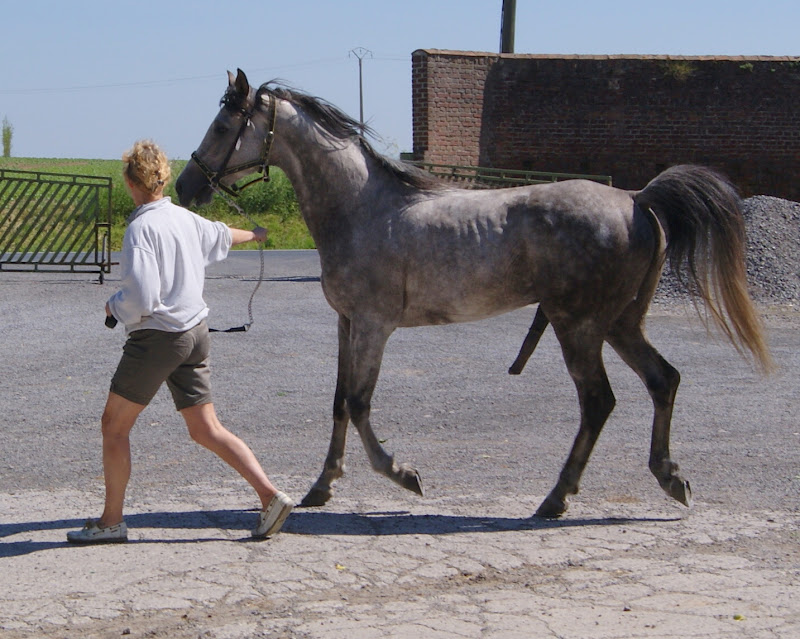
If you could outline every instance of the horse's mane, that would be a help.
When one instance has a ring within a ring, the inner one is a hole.
[[[408,163],[387,157],[377,152],[365,137],[367,135],[377,138],[375,132],[368,126],[360,123],[327,101],[291,87],[284,83],[274,80],[262,85],[258,92],[267,92],[280,99],[286,100],[305,112],[334,137],[345,140],[354,139],[359,143],[364,152],[392,175],[405,184],[419,189],[432,190],[448,188],[448,185],[428,172]]]

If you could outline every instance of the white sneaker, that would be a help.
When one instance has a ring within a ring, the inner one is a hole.
[[[253,538],[265,538],[275,534],[280,530],[283,524],[295,505],[293,501],[285,494],[279,491],[271,500],[268,507],[261,511],[258,526],[252,533]]]
[[[104,527],[100,527],[97,520],[88,520],[82,529],[77,531],[71,531],[67,533],[67,540],[72,543],[81,544],[116,543],[123,543],[128,541],[127,532],[127,526],[124,521],[112,526]]]

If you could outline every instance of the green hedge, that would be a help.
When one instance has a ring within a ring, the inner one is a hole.
[[[246,189],[236,202],[256,223],[269,229],[268,249],[309,249],[315,246],[301,217],[293,188],[283,172],[272,166],[269,182],[261,182]],[[122,179],[122,160],[97,160],[18,158],[0,158],[0,168],[39,172],[111,177],[112,181],[111,205],[112,209],[112,225],[111,250],[119,250],[125,227],[125,221],[134,206]],[[209,219],[222,221],[231,226],[248,229],[253,225],[221,198],[215,195],[211,203],[202,207],[190,207],[197,213]],[[187,162],[182,160],[171,162],[173,179],[164,193],[177,202],[174,183]],[[237,246],[246,250],[255,248],[255,242]]]

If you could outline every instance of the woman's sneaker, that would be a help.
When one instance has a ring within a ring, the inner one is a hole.
[[[127,532],[127,526],[124,521],[112,526],[104,527],[100,527],[98,521],[89,519],[81,530],[67,532],[67,538],[68,542],[79,544],[118,543],[123,543],[128,541]]]
[[[295,504],[287,495],[279,491],[272,499],[267,508],[261,511],[258,526],[252,533],[253,538],[265,538],[275,534],[279,531]]]

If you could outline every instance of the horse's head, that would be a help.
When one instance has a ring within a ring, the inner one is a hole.
[[[236,76],[228,71],[229,85],[221,101],[221,107],[197,150],[192,155],[192,161],[188,163],[176,181],[176,190],[182,205],[189,205],[193,200],[200,204],[209,202],[214,190],[218,188],[234,195],[250,183],[237,187],[236,182],[252,172],[262,171],[264,180],[268,179],[269,153],[272,141],[275,113],[274,99],[265,91],[252,88],[243,72],[239,69]],[[266,111],[266,117],[256,117],[261,111]]]

